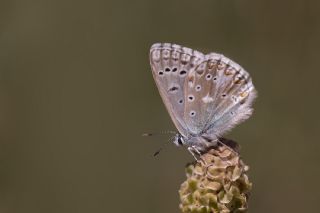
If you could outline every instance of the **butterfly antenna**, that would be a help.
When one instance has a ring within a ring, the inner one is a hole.
[[[155,158],[162,150],[162,148],[160,148],[160,149],[156,151],[153,155]]]
[[[161,151],[169,144],[171,144],[174,138],[174,136],[170,138],[169,139],[161,148],[160,148],[155,152],[153,156],[155,157],[159,154],[160,154]]]
[[[150,133],[143,133],[142,136],[151,136],[162,135],[170,134],[174,134],[178,133],[174,131],[170,131],[168,130],[169,131],[165,131]]]

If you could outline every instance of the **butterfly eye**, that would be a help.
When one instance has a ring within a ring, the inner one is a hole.
[[[168,72],[170,71],[170,68],[165,68],[165,71]]]
[[[177,68],[175,66],[172,70],[172,72],[176,72],[177,70]]]
[[[180,137],[179,136],[177,141],[180,146],[184,145],[183,144],[182,138]]]

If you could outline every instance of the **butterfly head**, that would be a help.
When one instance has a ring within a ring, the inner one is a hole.
[[[186,142],[184,138],[181,134],[176,134],[174,138],[173,143],[177,146],[182,146],[186,144]]]

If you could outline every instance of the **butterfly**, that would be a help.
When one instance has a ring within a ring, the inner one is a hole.
[[[191,153],[202,153],[210,147],[216,146],[223,134],[250,117],[253,111],[251,106],[257,94],[249,74],[239,65],[221,54],[214,53],[204,54],[195,50],[175,44],[167,43],[155,43],[150,50],[150,64],[152,69],[152,73],[162,99],[178,132],[175,136],[173,142],[178,146],[186,145]]]

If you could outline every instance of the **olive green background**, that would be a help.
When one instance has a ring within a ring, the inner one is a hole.
[[[93,0],[89,1],[25,0],[2,0],[0,4],[0,213],[24,213],[151,212],[156,213],[179,212],[178,188],[184,179],[184,165],[193,158],[184,148],[177,148],[172,144],[166,147],[156,159],[152,155],[157,149],[167,143],[169,135],[149,138],[142,138],[140,133],[174,129],[156,88],[150,71],[148,55],[150,46],[156,42],[173,42],[206,52],[215,51],[230,57],[248,70],[259,93],[253,117],[226,136],[239,142],[242,147],[242,157],[250,167],[250,178],[254,184],[250,202],[250,212],[264,213],[277,212],[315,212],[319,210],[320,194],[319,95],[320,4],[318,0],[260,0],[175,0],[111,1]]]

